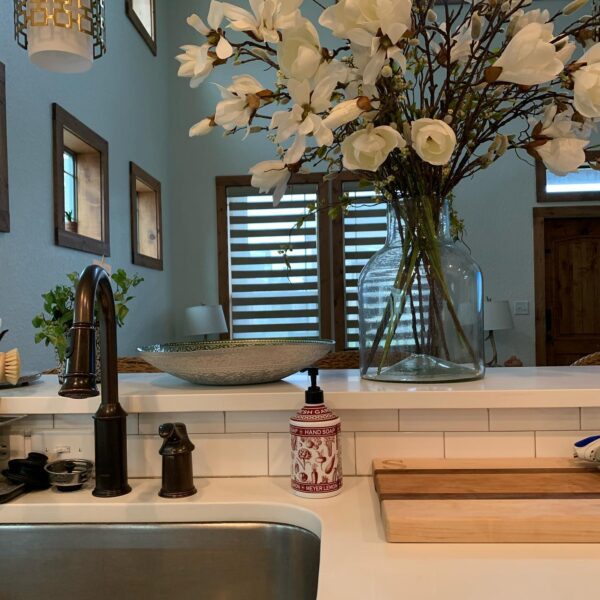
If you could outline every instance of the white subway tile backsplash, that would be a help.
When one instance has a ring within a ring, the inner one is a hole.
[[[279,433],[289,432],[289,419],[293,413],[286,411],[234,411],[225,413],[225,428],[228,433],[243,433],[247,432],[254,433],[258,432]]]
[[[372,461],[376,458],[427,457],[444,457],[444,442],[442,433],[359,433],[355,433],[356,443],[356,467],[358,475],[367,475],[372,473]]]
[[[90,414],[56,414],[54,417],[54,429],[86,429],[93,430],[93,416]],[[128,435],[133,435],[138,433],[138,414],[129,414],[127,418],[126,427]]]
[[[139,415],[139,433],[142,435],[158,435],[158,429],[161,424],[172,422],[181,422],[185,424],[188,434],[201,433],[224,433],[225,429],[224,424],[224,412],[182,412],[180,413],[143,413]]]
[[[82,458],[94,460],[94,435],[92,431],[88,430],[74,430],[53,430],[33,431],[31,437],[31,451],[40,452],[47,455],[50,460],[73,458]],[[57,449],[64,449],[68,451],[58,454]]]
[[[445,458],[484,458],[531,457],[535,456],[534,432],[447,432],[445,436]]]
[[[32,415],[16,420],[10,424],[10,431],[19,433],[38,430],[45,430],[53,428],[53,415],[50,414],[46,415]]]
[[[268,472],[267,434],[197,434],[189,436],[196,449],[192,453],[194,475],[199,477],[224,476],[266,476]],[[163,440],[159,436],[128,436],[129,471],[131,477],[161,477],[162,457],[158,454]]]
[[[269,476],[290,476],[290,471],[291,452],[290,443],[290,435],[279,433],[269,433]],[[350,476],[356,474],[356,458],[354,433],[341,433],[342,461],[343,474]]]
[[[195,435],[190,437],[196,448],[193,455],[194,472],[196,476],[268,476],[268,442],[266,433],[246,433],[247,434]]]
[[[545,431],[536,433],[536,457],[573,457],[573,444],[577,441],[589,436],[598,434],[598,431],[591,430],[587,431]]]
[[[407,409],[405,410],[400,410],[399,425],[400,423],[400,431],[411,431],[415,432],[424,431],[488,431],[488,409]]]
[[[379,410],[344,410],[334,411],[341,419],[342,431],[348,432],[357,431],[364,431],[362,432],[375,431],[383,432],[390,431],[398,431],[398,410],[377,409]]]
[[[581,409],[581,429],[588,430],[596,429],[599,430],[597,433],[600,433],[600,412],[600,408],[596,407],[585,407]]]
[[[490,430],[494,431],[569,430],[578,430],[580,426],[579,408],[510,408],[508,409],[490,409]]]

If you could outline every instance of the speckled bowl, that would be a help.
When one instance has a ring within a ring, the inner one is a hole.
[[[331,340],[300,338],[287,339],[260,339],[175,343],[147,346],[138,349],[143,359],[159,369],[195,384],[224,386],[256,384],[277,381],[311,365],[333,349],[335,343]]]

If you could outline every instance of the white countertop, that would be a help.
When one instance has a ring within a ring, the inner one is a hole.
[[[325,391],[327,404],[333,409],[481,408],[502,408],[577,407],[600,406],[600,367],[583,367],[537,367],[488,369],[485,378],[478,381],[448,384],[403,384],[367,381],[360,378],[357,370],[322,370],[318,381]],[[122,405],[129,413],[171,412],[294,410],[303,403],[305,389],[308,383],[308,375],[299,373],[275,383],[234,387],[197,386],[165,374],[123,374],[119,376],[119,391]],[[43,376],[40,382],[17,389],[0,389],[0,414],[57,414],[92,413],[97,410],[98,398],[79,400],[58,397],[57,377]]]
[[[370,478],[346,478],[343,493],[338,497],[320,500],[299,499],[289,493],[289,481],[285,478],[196,479],[199,493],[189,498],[168,501],[157,496],[161,480],[130,480],[134,491],[126,496],[107,500],[94,498],[89,489],[71,494],[47,491],[30,494],[0,507],[0,523],[137,522],[241,521],[254,520],[288,523],[304,527],[321,536],[321,564],[318,600],[570,600],[574,598],[595,597],[600,561],[600,545],[580,544],[507,544],[503,545],[463,544],[389,544],[385,542],[379,518],[379,508]]]

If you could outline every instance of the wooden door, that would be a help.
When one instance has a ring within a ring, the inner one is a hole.
[[[554,209],[536,209],[542,222],[537,224],[537,237],[543,236],[543,247],[536,247],[536,262],[543,261],[543,265],[538,265],[544,281],[536,281],[536,295],[543,303],[536,302],[537,355],[539,364],[552,365],[568,365],[584,355],[600,351],[600,208],[583,209],[569,207]],[[542,239],[538,239],[537,246],[541,246]]]

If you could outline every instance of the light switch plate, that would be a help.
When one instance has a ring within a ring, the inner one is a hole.
[[[514,315],[529,315],[529,302],[527,301],[515,301],[514,304],[514,310],[513,308]]]

